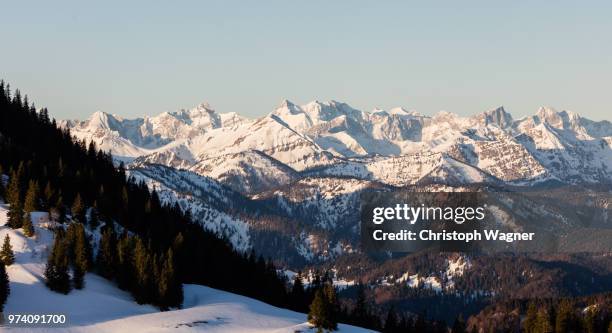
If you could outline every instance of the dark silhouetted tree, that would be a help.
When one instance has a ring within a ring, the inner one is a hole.
[[[15,258],[11,243],[10,242],[10,237],[7,233],[4,239],[2,247],[0,251],[0,261],[5,264],[4,265],[8,266],[12,265],[15,261]]]
[[[10,293],[10,286],[8,276],[6,270],[6,268],[3,262],[0,262],[0,313],[3,313],[4,306],[7,300]]]

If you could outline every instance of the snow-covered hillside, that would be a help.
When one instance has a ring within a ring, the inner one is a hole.
[[[108,281],[94,274],[86,274],[86,287],[82,290],[74,290],[67,295],[52,292],[44,286],[44,270],[47,256],[51,247],[53,235],[46,227],[45,213],[32,213],[36,234],[33,238],[26,238],[20,230],[14,230],[5,226],[7,209],[5,205],[0,205],[0,239],[9,234],[16,257],[16,262],[7,268],[9,274],[11,293],[6,304],[4,314],[67,314],[67,326],[52,328],[39,328],[35,331],[82,332],[193,332],[197,331],[214,332],[282,332],[311,331],[304,314],[274,307],[249,298],[198,285],[184,285],[185,301],[182,309],[164,312],[160,312],[152,306],[136,304],[128,293],[120,290]],[[0,331],[17,332],[30,332],[33,328],[4,326],[0,327]],[[339,325],[339,332],[371,332],[371,331],[347,325]]]

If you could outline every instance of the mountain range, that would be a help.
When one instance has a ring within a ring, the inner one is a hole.
[[[612,124],[608,121],[593,121],[571,112],[542,107],[534,115],[515,120],[502,106],[467,118],[443,111],[429,117],[403,108],[365,112],[340,102],[313,102],[303,105],[297,105],[285,100],[272,112],[260,118],[250,120],[235,113],[218,113],[205,102],[192,109],[164,113],[151,117],[128,119],[98,111],[85,121],[62,121],[61,125],[68,128],[79,139],[94,140],[103,150],[110,150],[115,157],[135,165],[156,164],[185,169],[216,180],[241,193],[252,194],[291,183],[305,176],[348,177],[374,181],[399,186],[433,181],[451,183],[503,183],[517,185],[529,185],[545,181],[556,181],[568,183],[609,183],[612,179]]]

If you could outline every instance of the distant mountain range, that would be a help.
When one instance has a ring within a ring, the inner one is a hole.
[[[150,163],[181,168],[215,179],[241,193],[251,194],[288,184],[303,176],[350,177],[398,186],[428,182],[440,182],[452,184],[481,183],[503,183],[517,185],[529,185],[546,181],[556,181],[568,183],[610,183],[612,179],[612,124],[608,121],[592,121],[571,112],[542,107],[533,115],[516,120],[501,107],[469,117],[462,117],[444,111],[430,117],[398,108],[368,112],[357,110],[342,102],[312,102],[300,106],[285,100],[272,112],[262,118],[248,119],[235,113],[218,113],[205,103],[190,110],[163,113],[153,117],[127,119],[97,111],[86,121],[63,121],[61,125],[68,128],[80,139],[94,140],[103,150],[110,150],[115,157],[139,165]]]

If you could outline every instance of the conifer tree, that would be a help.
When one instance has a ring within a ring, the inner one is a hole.
[[[30,180],[28,188],[24,202],[24,206],[25,216],[23,221],[22,226],[24,233],[27,237],[32,237],[34,234],[34,228],[32,222],[31,212],[35,211],[39,209],[39,191],[38,184],[36,181]]]
[[[48,288],[59,293],[68,294],[71,288],[70,283],[70,277],[68,271],[69,267],[68,258],[69,256],[67,244],[65,237],[62,231],[57,231],[51,253],[48,258],[47,265],[45,271],[46,284]]]
[[[23,171],[16,172],[14,170],[11,174],[6,196],[7,201],[10,205],[7,214],[8,220],[6,225],[14,229],[22,228],[23,218],[23,203],[21,197],[21,186],[20,179],[22,176]],[[23,170],[21,164],[18,170]]]
[[[6,235],[3,242],[2,248],[0,251],[0,260],[4,265],[9,266],[13,264],[15,262],[15,258],[11,243],[10,242],[10,237],[7,233]]]
[[[98,272],[100,275],[108,279],[111,279],[115,277],[116,250],[116,237],[114,229],[111,225],[107,225],[103,229],[96,260]]]
[[[550,333],[554,332],[554,328],[552,318],[553,317],[551,311],[547,311],[543,309],[542,310],[538,311],[537,320],[537,332],[546,333]]]
[[[132,287],[133,265],[132,266],[133,242],[132,237],[130,237],[128,233],[124,232],[120,238],[117,243],[117,269],[116,278],[119,288],[124,289],[128,289]]]
[[[327,313],[328,321],[328,329],[337,330],[337,318],[339,314],[339,302],[338,302],[336,290],[331,279],[324,285],[323,292],[324,292],[328,308],[328,315]]]
[[[538,313],[536,305],[534,302],[529,302],[525,320],[524,321],[523,326],[525,333],[536,333],[538,332],[537,325],[537,317]]]
[[[142,239],[137,237],[135,242],[135,246],[133,258],[133,266],[135,277],[135,285],[138,286],[134,291],[134,296],[137,302],[140,304],[146,303],[151,299],[149,287],[151,267],[151,259]]]
[[[34,236],[35,232],[35,230],[32,222],[32,218],[30,213],[26,213],[22,226],[23,230],[25,236],[30,237]]]
[[[567,300],[563,300],[560,304],[557,312],[555,324],[555,332],[559,333],[563,333],[571,331],[573,327],[573,317],[572,313],[573,309],[571,303]]]
[[[317,331],[322,333],[323,329],[328,329],[328,317],[329,311],[327,302],[323,293],[320,289],[315,292],[314,298],[310,306],[310,310],[308,314],[308,321],[319,330]]]
[[[366,326],[369,318],[369,314],[366,303],[365,286],[360,282],[357,287],[357,296],[356,305],[353,311],[353,315],[358,325]]]
[[[77,194],[72,205],[71,210],[73,220],[75,220],[82,223],[85,223],[85,208],[80,194]]]
[[[84,286],[84,274],[88,271],[91,264],[91,250],[89,242],[87,239],[84,228],[82,224],[76,224],[74,232],[73,251],[73,283],[76,289],[82,289]]]
[[[28,185],[28,189],[24,201],[24,208],[25,213],[30,213],[39,209],[39,188],[38,183],[34,180],[30,180]]]
[[[179,307],[182,303],[182,284],[177,279],[173,261],[173,252],[171,247],[164,258],[158,282],[159,298],[160,307],[162,310],[166,310],[171,307]]]
[[[10,293],[10,286],[8,276],[6,270],[6,268],[3,262],[0,262],[0,313],[3,313],[3,309],[6,302]]]
[[[305,311],[306,309],[305,302],[306,300],[304,286],[302,282],[302,275],[299,271],[295,276],[292,287],[291,292],[291,298],[294,303],[293,309],[297,311]]]
[[[98,227],[100,220],[99,212],[98,207],[97,201],[94,201],[92,208],[90,208],[89,213],[89,224],[92,229],[96,229]]]
[[[50,181],[48,181],[43,191],[43,196],[45,204],[45,209],[49,209],[53,206],[54,202],[53,200],[54,196],[54,191],[53,189]]]

